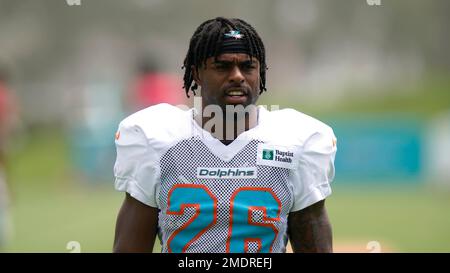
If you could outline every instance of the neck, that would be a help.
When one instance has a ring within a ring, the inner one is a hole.
[[[213,136],[223,142],[226,146],[236,139],[240,134],[253,128],[258,124],[258,110],[256,105],[251,105],[244,108],[240,106],[234,107],[226,107],[225,111],[219,107],[216,111],[206,111],[202,114],[195,117],[196,122],[205,130],[209,132]]]

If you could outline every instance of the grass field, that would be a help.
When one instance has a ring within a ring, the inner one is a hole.
[[[115,219],[124,194],[113,191],[112,180],[92,186],[81,179],[71,168],[67,158],[68,149],[62,136],[51,133],[33,135],[21,151],[15,154],[11,161],[12,211],[14,232],[10,242],[3,251],[8,252],[69,252],[65,245],[70,241],[80,241],[82,252],[110,252],[112,247]],[[349,185],[343,186],[336,181],[333,194],[327,202],[329,213],[333,227],[334,241],[336,251],[367,251],[366,246],[369,241],[378,241],[381,245],[381,251],[408,252],[450,252],[450,193],[433,191],[425,187],[407,188],[391,187],[385,184],[379,187],[354,187]]]

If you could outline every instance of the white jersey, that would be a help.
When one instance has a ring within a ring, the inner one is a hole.
[[[128,117],[121,122],[116,136],[117,158],[114,169],[115,177],[115,189],[125,191],[144,204],[160,209],[158,227],[163,252],[286,252],[288,213],[300,210],[326,198],[331,192],[330,183],[334,176],[334,161],[336,150],[336,141],[332,129],[320,121],[292,109],[287,109],[269,112],[260,105],[257,126],[241,134],[230,145],[224,145],[199,126],[193,117],[194,109],[184,111],[168,104],[160,104],[140,111]]]

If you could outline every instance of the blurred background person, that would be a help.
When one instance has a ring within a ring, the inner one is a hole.
[[[176,75],[162,71],[157,61],[152,56],[143,56],[138,62],[136,76],[135,76],[127,98],[128,104],[127,110],[132,113],[150,106],[162,103],[168,103],[172,105],[186,104],[187,102],[185,94],[183,92],[181,79]]]
[[[8,84],[8,75],[6,69],[0,66],[0,250],[5,245],[9,238],[11,224],[9,214],[9,202],[8,171],[8,152],[10,145],[11,137],[17,123],[17,109],[16,100],[14,95]]]

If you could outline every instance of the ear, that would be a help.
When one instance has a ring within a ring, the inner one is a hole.
[[[199,72],[199,71],[196,66],[192,65],[191,68],[192,73],[193,77],[194,80],[197,85],[199,86],[203,85],[200,83],[202,82],[201,80],[201,76]]]

